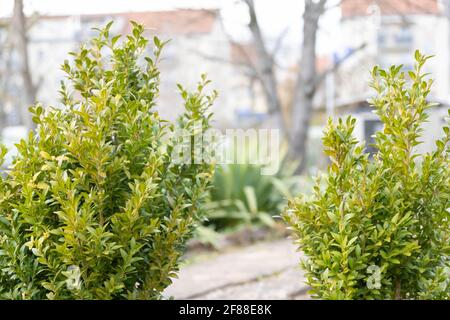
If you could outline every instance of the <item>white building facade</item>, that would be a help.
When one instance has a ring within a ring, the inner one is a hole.
[[[368,86],[370,76],[368,66],[378,65],[384,68],[402,64],[405,71],[414,68],[414,51],[418,50],[427,55],[434,55],[425,68],[425,72],[429,72],[434,80],[433,90],[430,95],[430,100],[441,104],[430,112],[429,122],[424,127],[424,143],[419,147],[419,151],[428,151],[434,149],[434,140],[441,135],[441,128],[445,121],[450,100],[450,21],[447,0],[345,0],[342,5],[342,17],[340,29],[336,32],[341,41],[340,48],[347,48],[341,51],[341,56],[364,43],[367,47],[356,53],[342,65],[341,69],[334,75],[335,89],[335,104],[340,113],[351,113],[359,120],[356,132],[360,139],[364,139],[368,143],[372,142],[371,135],[380,128],[375,115],[371,111],[366,101],[374,93]]]
[[[219,90],[219,96],[213,108],[216,127],[228,127],[234,125],[239,109],[252,108],[252,96],[250,90],[235,90],[244,83],[242,73],[232,62],[232,45],[223,27],[219,11],[213,10],[174,10],[172,11],[123,13],[74,16],[43,16],[33,23],[28,35],[29,42],[28,46],[30,65],[34,82],[37,86],[37,100],[44,105],[60,106],[58,91],[60,87],[60,81],[64,79],[64,72],[59,68],[65,59],[71,59],[67,52],[76,51],[80,45],[96,35],[94,28],[100,28],[110,21],[114,21],[110,34],[126,34],[130,32],[130,20],[144,24],[147,37],[152,38],[155,34],[163,40],[171,40],[164,49],[161,64],[161,81],[159,102],[157,108],[162,117],[173,120],[183,109],[181,99],[176,84],[179,83],[189,89],[195,90],[201,74],[206,73],[212,82],[210,88]],[[17,96],[13,104],[2,106],[8,114],[12,125],[17,124],[17,118],[14,114],[21,101]],[[20,85],[11,91],[20,91]],[[0,32],[5,33],[6,29]]]

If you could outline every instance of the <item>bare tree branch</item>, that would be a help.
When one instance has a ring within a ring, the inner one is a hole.
[[[196,49],[193,49],[192,52],[207,60],[215,62],[227,64],[236,66],[243,67],[247,69],[248,75],[256,77],[257,73],[253,65],[252,64],[247,62],[247,58],[245,62],[234,61],[230,59],[227,59],[223,58],[213,55],[207,54]],[[236,44],[236,46],[241,46],[240,44]]]
[[[36,97],[36,88],[33,83],[30,69],[28,51],[28,39],[26,33],[26,21],[23,9],[23,0],[15,0],[12,21],[13,43],[18,55],[20,63],[20,68],[24,89],[25,106],[20,109],[22,122],[26,127],[31,128],[33,127],[33,122],[28,111],[29,106],[35,103]]]
[[[316,79],[314,82],[314,86],[315,86],[314,90],[318,90],[317,89],[323,81],[327,75],[327,74],[334,73],[339,69],[342,64],[348,60],[358,52],[362,51],[363,49],[367,47],[367,43],[362,43],[361,45],[357,47],[352,49],[348,54],[328,68],[328,69],[324,71],[316,77]]]
[[[290,29],[289,26],[283,29],[283,30],[278,36],[275,42],[275,44],[271,54],[272,58],[274,63],[277,63],[274,61],[276,56],[276,55],[282,47],[283,42]]]
[[[317,55],[316,51],[317,33],[319,25],[319,20],[325,11],[326,0],[321,0],[317,2],[313,0],[305,0],[305,8],[303,16],[303,42],[301,48],[300,68],[297,80],[295,94],[292,109],[292,128],[290,138],[291,146],[290,155],[296,158],[300,157],[300,165],[297,169],[297,173],[301,173],[304,169],[306,165],[306,147],[313,106],[313,100],[316,90],[316,85],[315,83],[317,75],[316,63]]]
[[[277,111],[282,112],[280,100],[278,94],[277,82],[274,70],[274,60],[267,50],[258,21],[253,0],[244,0],[248,7],[250,19],[249,28],[252,34],[257,54],[257,67],[258,73],[261,79],[262,86],[268,102],[269,113],[273,113]]]

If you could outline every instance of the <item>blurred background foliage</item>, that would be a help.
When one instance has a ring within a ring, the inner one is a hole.
[[[217,166],[210,191],[209,200],[205,205],[209,212],[207,220],[197,230],[197,240],[205,244],[216,246],[221,236],[238,235],[242,233],[261,232],[277,237],[285,234],[284,226],[278,216],[289,200],[300,192],[307,192],[313,182],[311,178],[305,176],[295,175],[296,163],[288,158],[285,151],[282,151],[279,169],[275,175],[261,175],[263,165],[253,164],[234,164]]]

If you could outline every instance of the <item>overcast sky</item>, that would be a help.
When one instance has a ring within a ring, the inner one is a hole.
[[[52,15],[107,13],[130,11],[159,10],[170,10],[180,8],[221,8],[226,29],[235,39],[240,40],[248,39],[248,31],[245,25],[248,18],[245,5],[238,0],[24,0],[26,14],[37,12],[41,14]],[[301,19],[303,7],[303,0],[279,0],[275,1],[265,0],[255,0],[257,13],[265,36],[270,39],[274,39],[287,28],[289,30],[284,39],[286,46],[293,48],[297,47],[301,40]],[[322,30],[319,45],[319,52],[327,53],[333,45],[333,38],[328,36],[329,32],[335,28],[339,20],[339,10],[332,10],[322,22]],[[0,0],[0,16],[11,15],[14,0]]]

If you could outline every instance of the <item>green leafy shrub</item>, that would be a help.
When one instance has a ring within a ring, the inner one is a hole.
[[[42,108],[39,104],[32,109],[38,130],[17,145],[18,153],[11,168],[0,180],[0,296],[9,299],[158,299],[176,274],[178,262],[186,239],[190,237],[193,225],[203,216],[200,206],[206,193],[213,168],[210,164],[173,164],[172,151],[181,138],[174,134],[179,129],[184,129],[192,138],[199,124],[205,129],[209,127],[209,109],[215,95],[209,96],[203,93],[207,80],[203,76],[196,92],[190,93],[179,86],[185,105],[185,111],[175,123],[163,121],[153,109],[158,95],[159,77],[158,62],[164,43],[154,37],[154,57],[145,56],[149,41],[143,37],[144,26],[133,23],[133,32],[122,41],[109,35],[110,22],[88,46],[82,46],[78,53],[73,53],[73,65],[66,61],[62,67],[76,93],[70,95],[68,86],[62,83],[61,92],[64,108]]]
[[[385,126],[375,137],[377,152],[372,160],[352,135],[356,121],[350,117],[335,124],[330,121],[324,132],[323,142],[325,150],[331,161],[325,183],[318,181],[311,198],[301,197],[291,202],[283,215],[293,232],[306,257],[302,264],[314,297],[326,299],[448,299],[450,294],[449,274],[450,252],[450,234],[449,225],[450,189],[449,126],[445,125],[443,137],[437,141],[435,151],[423,155],[415,153],[415,148],[420,142],[421,126],[427,118],[427,110],[433,107],[427,100],[432,83],[421,70],[428,58],[416,51],[416,67],[406,75],[398,65],[385,70],[374,67],[371,86],[378,94],[369,102]]]

